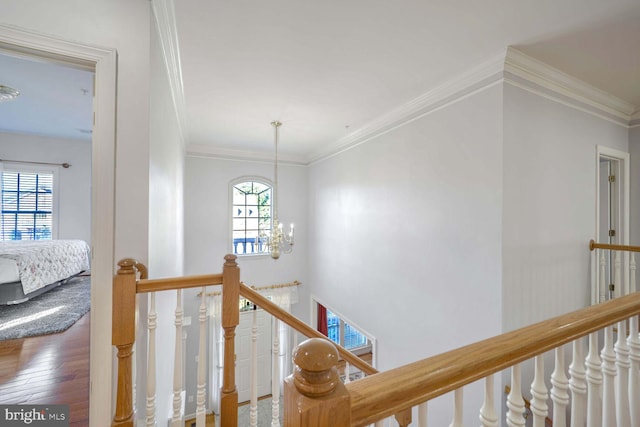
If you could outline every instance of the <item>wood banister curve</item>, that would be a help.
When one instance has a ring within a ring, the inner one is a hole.
[[[351,396],[351,418],[353,426],[364,426],[437,397],[582,337],[591,333],[640,313],[640,293],[635,293],[597,305],[591,306],[469,345],[347,384],[346,386]]]

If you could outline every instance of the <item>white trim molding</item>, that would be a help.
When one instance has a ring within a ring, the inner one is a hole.
[[[455,76],[431,90],[392,110],[345,136],[306,156],[293,156],[288,159],[291,163],[309,165],[329,158],[359,145],[415,120],[500,83],[508,83],[573,108],[601,118],[627,128],[640,126],[640,111],[637,106],[607,93],[559,70],[529,56],[512,47],[508,48],[465,72]],[[267,154],[263,152],[236,150],[204,145],[188,145],[187,155],[210,157],[232,160],[267,160]]]
[[[211,158],[227,160],[248,161],[270,163],[274,162],[274,152],[261,151],[239,150],[201,144],[188,144],[186,155],[190,157],[194,157]],[[279,164],[300,165],[307,165],[306,158],[300,156],[290,155],[279,153],[278,158]]]
[[[175,12],[175,6],[173,0],[151,0],[152,9],[155,25],[158,32],[166,68],[168,75],[169,85],[179,130],[182,139],[181,143],[184,149],[187,144],[188,136],[186,130],[186,110],[183,81],[181,66]]]
[[[594,113],[609,119],[613,119],[624,125],[628,126],[636,108],[633,104],[616,97],[593,86],[529,56],[509,46],[504,64],[505,80],[513,83],[517,82],[509,77],[516,76],[521,85],[532,85],[547,89],[546,94],[550,93],[561,97],[561,101],[567,105],[575,107],[581,110]]]
[[[110,333],[103,333],[111,330],[112,312],[112,294],[110,286],[100,286],[111,282],[114,272],[115,162],[116,114],[116,86],[117,54],[115,49],[93,46],[65,40],[21,28],[0,24],[0,49],[11,54],[26,55],[43,60],[48,60],[71,64],[95,71],[94,124],[92,139],[92,216],[91,220],[92,252],[91,270],[92,276],[91,296],[90,385],[90,426],[101,426],[110,425],[112,416],[112,375],[113,357]]]

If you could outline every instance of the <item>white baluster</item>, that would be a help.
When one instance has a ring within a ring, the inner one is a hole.
[[[250,412],[249,410],[250,418],[250,426],[253,427],[257,426],[257,422],[258,384],[258,360],[257,356],[258,352],[257,347],[258,330],[257,317],[257,311],[254,306],[252,319],[251,340],[252,340],[251,359],[251,370],[250,368],[251,381]]]
[[[175,325],[176,329],[175,348],[174,366],[173,379],[173,411],[171,421],[171,427],[181,427],[183,423],[182,416],[182,389],[183,377],[182,379],[183,354],[182,350],[183,348],[182,341],[183,337],[182,330],[183,319],[182,296],[182,290],[177,290],[177,303],[175,313]]]
[[[498,427],[498,417],[495,410],[494,397],[494,375],[490,375],[485,378],[485,386],[484,401],[480,411],[479,419],[480,421],[481,427]]]
[[[584,347],[582,339],[578,339],[573,342],[573,359],[569,368],[570,376],[571,404],[571,427],[582,427],[586,426],[587,400],[587,393],[586,372],[584,354]]]
[[[148,427],[155,427],[156,423],[156,409],[155,405],[156,391],[156,356],[155,333],[157,326],[157,316],[156,309],[155,292],[150,292],[150,305],[148,315],[148,351],[147,374],[146,418],[145,425]]]
[[[351,382],[350,379],[350,363],[345,361],[345,369],[344,367],[345,377],[344,384],[347,384]]]
[[[206,406],[205,402],[206,394],[206,381],[205,377],[206,369],[206,322],[207,318],[206,297],[206,287],[202,287],[201,294],[201,303],[199,309],[199,346],[197,370],[197,387],[196,410],[196,427],[205,427],[206,421]]]
[[[418,406],[418,426],[421,427],[427,427],[427,403],[425,402],[419,405]],[[497,423],[496,426],[497,427]]]
[[[631,368],[629,371],[629,399],[628,399],[630,406],[630,424],[634,427],[640,427],[640,404],[637,403],[640,402],[640,348],[639,325],[638,316],[633,316],[630,320],[630,333],[628,339],[628,345],[630,349],[630,364]]]
[[[623,286],[621,278],[622,277],[621,273],[622,269],[622,251],[614,251],[615,258],[614,263],[614,282],[613,282],[615,286],[614,291],[614,295],[616,298],[622,296]]]
[[[525,411],[525,406],[521,391],[521,367],[519,363],[511,368],[511,389],[507,397],[507,405],[508,409],[507,414],[507,423],[509,427],[525,427],[525,421],[524,415]]]
[[[618,325],[617,340],[614,347],[616,358],[616,371],[617,377],[615,382],[616,388],[616,396],[615,400],[617,427],[630,427],[629,403],[628,399],[629,385],[629,371],[631,366],[630,359],[630,350],[627,344],[627,330],[626,321],[620,321]]]
[[[616,371],[615,360],[616,360],[613,348],[613,327],[609,326],[604,329],[604,345],[601,353],[602,363],[603,384],[602,397],[602,427],[616,427],[614,386]]]
[[[589,335],[589,349],[586,361],[587,393],[587,427],[601,427],[602,419],[602,406],[601,393],[602,383],[601,360],[598,354],[598,333],[594,332]]]
[[[548,397],[547,390],[544,380],[544,360],[543,355],[539,355],[535,359],[534,379],[530,391],[532,396],[531,405],[531,411],[533,415],[533,427],[544,427],[546,418],[548,414],[548,410],[547,401]]]
[[[450,427],[463,427],[463,387],[454,390],[454,416]]]
[[[569,401],[568,388],[569,390],[569,382],[565,372],[564,346],[561,346],[555,349],[555,367],[551,377],[552,388],[551,391],[551,396],[553,403],[553,427],[566,427],[566,411]]]
[[[280,384],[280,371],[279,366],[280,366],[279,343],[279,320],[275,318],[273,320],[273,345],[272,368],[272,418],[271,427],[280,427],[279,416],[279,406]]]
[[[385,420],[383,419],[384,420],[380,420],[376,422],[375,422],[374,426],[377,427],[385,427]]]
[[[606,258],[604,252],[604,250],[600,250],[601,255],[600,258],[600,269],[599,292],[600,297],[599,302],[601,303],[606,300],[606,289],[608,289],[608,285],[606,282]]]

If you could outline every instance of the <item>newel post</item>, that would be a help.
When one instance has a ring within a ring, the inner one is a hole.
[[[226,254],[223,269],[222,312],[222,326],[224,330],[224,351],[223,374],[223,382],[221,392],[221,427],[237,427],[238,423],[238,395],[235,380],[235,331],[236,327],[239,323],[239,290],[240,286],[239,273],[239,269],[236,262],[236,256],[231,254]]]
[[[294,373],[285,380],[284,391],[285,395],[284,422],[285,427],[347,427],[351,425],[350,396],[344,385],[340,380],[337,369],[338,353],[334,345],[326,339],[312,338],[303,342],[294,350],[293,357],[295,365]]]
[[[136,280],[136,261],[132,259],[123,259],[118,263],[119,269],[113,281],[112,339],[112,343],[117,349],[118,366],[116,406],[112,426],[133,426],[134,422],[133,400],[132,359],[132,349],[135,339]]]

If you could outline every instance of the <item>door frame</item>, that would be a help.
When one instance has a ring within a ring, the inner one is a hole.
[[[90,403],[89,412],[90,426],[110,425],[112,417],[113,353],[111,342],[112,296],[112,280],[114,272],[115,164],[116,129],[116,97],[117,53],[115,49],[92,46],[38,33],[30,30],[0,24],[0,50],[10,54],[22,54],[48,61],[54,61],[93,70],[95,74],[94,95],[94,124],[92,137],[91,212],[91,272],[90,381]]]
[[[600,145],[596,145],[596,165],[595,174],[596,192],[595,207],[596,211],[595,226],[595,239],[597,240],[600,233],[600,160],[604,158],[618,162],[619,183],[617,199],[618,201],[618,212],[617,212],[619,228],[619,243],[623,245],[628,245],[630,232],[630,153]],[[591,304],[599,302],[598,296],[600,292],[600,288],[606,284],[599,284],[598,263],[598,259],[595,255],[596,251],[593,251],[594,256],[592,259],[592,285]],[[628,255],[625,251],[623,262],[623,279],[624,283],[629,283]],[[617,294],[622,291],[618,286]]]

